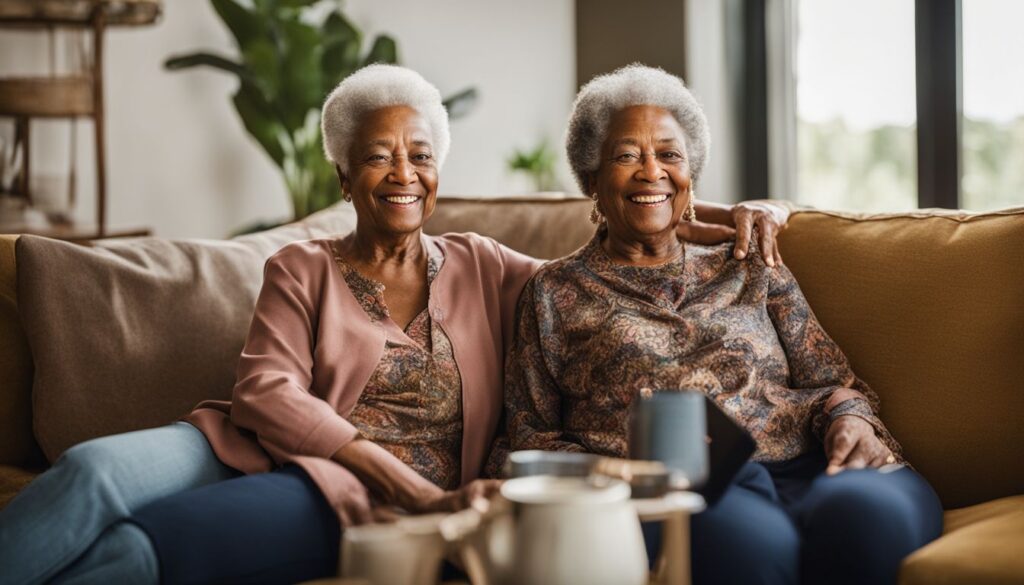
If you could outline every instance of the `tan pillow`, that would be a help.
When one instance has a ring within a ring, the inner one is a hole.
[[[864,216],[812,211],[795,213],[780,242],[783,255],[822,324],[849,356],[856,372],[881,396],[881,417],[904,447],[909,460],[932,482],[947,508],[960,507],[1000,497],[1024,493],[1024,275],[1024,209],[975,215],[933,209],[912,214]]]
[[[91,249],[40,237],[24,236],[17,242],[19,311],[35,364],[33,391],[33,421],[37,440],[51,462],[70,446],[94,437],[166,424],[183,415],[200,400],[230,397],[236,363],[246,335],[266,258],[287,242],[350,231],[356,222],[350,206],[328,209],[300,223],[230,241],[176,241],[154,238],[102,242]]]

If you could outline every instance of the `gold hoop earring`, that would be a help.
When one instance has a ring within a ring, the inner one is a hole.
[[[342,194],[342,198],[345,202],[349,202],[349,204],[352,200],[352,197],[350,193],[344,192]]]
[[[594,193],[591,198],[593,199],[593,205],[589,217],[590,222],[596,225],[603,223],[605,219],[598,206],[597,198],[597,194]]]
[[[696,214],[694,204],[694,199],[691,193],[691,197],[688,203],[688,205],[684,213],[684,220],[691,222],[696,221]]]

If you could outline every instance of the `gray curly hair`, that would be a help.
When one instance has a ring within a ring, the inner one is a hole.
[[[433,154],[438,171],[442,167],[450,147],[450,131],[447,111],[444,106],[438,89],[413,70],[395,65],[373,64],[359,70],[342,80],[327,98],[322,109],[321,126],[325,154],[328,160],[339,166],[344,173],[348,173],[348,154],[359,123],[364,114],[385,107],[403,105],[413,108],[426,118],[431,129]]]
[[[691,180],[696,183],[706,162],[710,141],[710,135],[703,109],[681,79],[660,69],[639,64],[631,64],[608,74],[601,75],[591,80],[579,91],[571,112],[566,137],[566,150],[569,164],[583,194],[587,192],[587,175],[598,170],[600,164],[601,150],[607,135],[609,121],[614,113],[629,106],[646,105],[662,107],[671,112],[684,130]]]

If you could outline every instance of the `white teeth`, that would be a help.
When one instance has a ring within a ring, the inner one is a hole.
[[[664,201],[668,199],[668,195],[662,194],[660,195],[639,195],[630,197],[630,200],[637,203],[659,203]]]
[[[415,202],[419,198],[415,196],[384,196],[385,201],[392,203],[399,204],[406,204]]]

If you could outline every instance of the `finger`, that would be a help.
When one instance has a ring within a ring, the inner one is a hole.
[[[500,491],[501,487],[504,482],[501,480],[488,480],[487,484],[487,488],[485,492],[485,496],[489,499],[501,492]]]
[[[859,441],[849,455],[844,463],[844,467],[847,469],[864,469],[872,458],[868,448],[866,446],[864,441]]]
[[[767,265],[773,267],[775,266],[774,257],[775,240],[774,233],[774,227],[764,217],[757,222],[759,234],[759,242],[763,259]]]
[[[752,216],[749,212],[743,211],[735,221],[736,225],[736,245],[734,251],[734,255],[737,259],[741,259],[745,258],[748,252],[752,229]]]
[[[868,463],[868,467],[874,468],[878,468],[889,463],[888,457],[892,454],[886,449],[879,453],[874,456]]]
[[[779,266],[783,265],[783,261],[780,249],[779,248],[777,240],[776,239],[775,248],[775,253],[774,258],[775,256],[776,265]]]
[[[372,509],[372,518],[375,523],[394,523],[400,518],[400,514],[392,506],[379,506]]]
[[[374,522],[373,512],[369,506],[356,504],[349,507],[348,509],[349,515],[354,525],[361,525],[370,524]]]
[[[679,237],[688,242],[704,245],[712,245],[728,241],[735,236],[736,230],[728,226],[699,222],[696,221],[692,222],[681,222],[677,230]]]
[[[826,471],[830,476],[841,471],[846,460],[854,446],[854,442],[846,431],[839,431],[829,437],[831,438],[828,447],[829,459]]]

